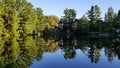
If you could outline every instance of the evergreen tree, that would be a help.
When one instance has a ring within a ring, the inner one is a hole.
[[[92,5],[90,10],[88,10],[88,17],[90,21],[91,24],[95,23],[95,16],[94,9],[94,5],[93,7]]]
[[[95,6],[91,6],[91,8],[92,9],[88,10],[88,17],[90,21],[90,32],[97,31],[98,31],[98,27],[99,27],[98,21],[100,21],[101,20],[100,15],[101,14],[100,9],[96,4]]]
[[[113,22],[114,18],[114,12],[112,7],[109,7],[108,10],[107,14],[108,12],[108,22]]]
[[[119,10],[117,15],[116,15],[114,20],[115,24],[115,26],[114,24],[115,28],[120,28],[120,10]]]
[[[95,6],[91,6],[91,8],[92,9],[88,10],[88,17],[90,21],[88,22],[90,22],[89,26],[90,28],[90,32],[93,31],[94,31],[95,18],[94,7]]]
[[[101,14],[100,9],[96,4],[95,7],[95,18],[96,22],[99,20],[101,20],[100,15]]]

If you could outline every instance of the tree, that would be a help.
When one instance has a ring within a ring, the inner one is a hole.
[[[89,25],[87,17],[84,15],[80,18],[78,26],[80,28],[77,28],[81,30],[80,34],[81,33],[84,33],[82,34],[87,33],[88,33],[89,29]]]
[[[108,10],[107,15],[108,13],[108,22],[113,22],[114,18],[114,12],[112,7],[109,7]]]
[[[119,9],[117,16],[115,18],[116,25],[115,26],[116,28],[120,28],[120,11]]]
[[[94,30],[95,19],[94,6],[91,6],[91,8],[92,9],[88,10],[88,17],[90,21],[89,20],[90,24],[91,25],[89,25],[90,27],[90,31],[94,31],[93,28]]]
[[[73,9],[65,9],[64,12],[63,20],[65,28],[64,27],[65,31],[67,29],[72,30],[72,26],[75,20],[76,15],[76,11]]]
[[[77,12],[73,9],[65,9],[64,12],[65,16],[63,16],[64,21],[71,23],[74,21],[75,21],[76,13]]]
[[[90,21],[89,20],[90,24],[90,32],[94,32],[92,31],[97,32],[98,30],[99,25],[98,27],[99,23],[97,22],[101,20],[100,15],[101,14],[100,9],[96,4],[95,6],[91,6],[91,8],[92,9],[88,10],[88,17]]]
[[[4,11],[3,10],[3,6],[0,2],[0,9],[1,7],[0,12],[0,38],[2,34],[4,29],[4,21],[3,16],[2,18]]]
[[[62,25],[63,29],[62,27],[63,34],[62,32],[63,36],[65,33],[67,37],[68,36],[73,35],[70,33],[73,33],[73,28],[74,30],[73,26],[75,21],[76,13],[77,12],[73,9],[65,9],[64,12],[64,16],[62,17],[60,22],[63,26]]]
[[[18,12],[19,12],[20,21],[19,24],[19,31],[20,35],[24,35],[31,34],[35,31],[36,27],[37,17],[35,11],[35,9],[34,9],[32,4],[27,2],[27,0],[20,0],[20,4],[19,8],[20,8]],[[18,4],[19,6],[19,3]]]
[[[95,7],[95,18],[96,22],[99,20],[101,20],[100,15],[101,14],[100,9],[96,4]]]
[[[45,22],[47,26],[48,29],[55,29],[53,28],[58,27],[59,19],[57,16],[53,15],[48,15],[50,16],[45,16]]]
[[[59,22],[59,18],[58,17],[53,15],[48,15],[50,16],[45,16],[45,22],[44,20],[45,24],[45,29],[43,30],[44,36],[48,37],[46,36],[52,36],[52,38],[58,35],[59,33],[58,26]]]
[[[94,9],[94,5],[93,7],[92,5],[90,10],[88,10],[88,17],[90,21],[91,24],[95,22],[95,16]]]
[[[38,8],[34,11],[36,11],[37,18],[36,29],[37,33],[39,33],[45,29],[46,24],[44,20],[44,16],[43,11],[41,8]]]
[[[17,12],[15,8],[15,1],[13,0],[3,0],[1,4],[4,12],[3,13],[2,17],[4,21],[4,27],[7,31],[7,34],[9,34],[9,36],[17,36],[17,32],[16,31],[18,28],[19,16],[18,18]]]

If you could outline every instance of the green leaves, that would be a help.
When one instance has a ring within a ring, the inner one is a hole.
[[[44,19],[45,21],[43,11],[41,8],[39,8],[35,9],[35,10],[37,17],[36,30],[38,32],[40,32],[44,30],[45,28],[45,24],[46,26]]]
[[[48,29],[53,29],[58,26],[59,20],[60,19],[56,16],[52,15],[48,16],[45,16],[45,22],[47,26]]]
[[[76,11],[73,9],[65,9],[64,12],[65,16],[63,16],[64,21],[69,22],[71,22],[75,20],[76,15]]]

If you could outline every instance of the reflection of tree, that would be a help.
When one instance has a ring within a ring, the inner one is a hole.
[[[98,62],[100,59],[100,49],[99,42],[96,38],[94,39],[91,38],[89,42],[91,44],[87,47],[91,48],[88,50],[88,56],[91,60],[91,62],[98,63]]]
[[[65,52],[64,57],[66,59],[71,59],[75,58],[76,54],[75,50],[74,49],[70,49],[70,47],[66,47],[66,49],[65,47],[63,51]]]
[[[62,37],[60,41],[59,40],[59,45],[62,50],[63,50],[64,54],[64,58],[67,59],[71,59],[75,58],[76,53],[76,49],[80,49],[83,53],[87,53],[88,58],[90,59],[92,63],[98,63],[100,60],[101,52],[104,47],[105,50],[104,51],[105,55],[108,59],[109,62],[113,62],[112,61],[117,54],[118,58],[120,58],[120,52],[119,54],[120,50],[120,46],[119,45],[120,43],[118,43],[114,40],[111,38],[97,38],[91,37],[85,38],[87,37],[81,38],[83,37],[67,39],[63,37]]]
[[[63,38],[60,40],[60,44],[59,42],[60,46],[59,44],[60,48],[64,51],[64,58],[67,59],[71,59],[75,58],[76,54],[75,47],[77,47],[77,42],[78,41],[69,39]]]
[[[103,44],[105,48],[104,47],[105,51],[104,49],[105,53],[105,57],[106,55],[108,57],[108,61],[111,62],[112,62],[115,55],[115,49],[117,48],[114,48],[114,44],[116,44],[112,42],[114,42],[113,39],[108,39],[104,40],[104,38],[102,42],[104,41],[106,43]]]
[[[35,59],[40,61],[42,58],[43,53],[46,52],[50,52],[50,53],[58,51],[59,47],[58,44],[59,43],[54,40],[52,40],[48,39],[47,41],[42,38],[36,38],[36,40],[37,52],[35,56]]]
[[[114,52],[112,48],[109,48],[108,51],[108,61],[111,62],[112,62],[112,61],[114,57]]]
[[[53,41],[55,40],[48,40],[46,44],[47,48],[46,47],[46,52],[54,52],[59,51],[57,50],[59,49],[58,42]]]
[[[79,40],[79,43],[78,46],[81,51],[84,53],[87,52],[88,46],[89,45],[89,41],[88,40],[86,40],[86,37],[84,37],[84,39],[81,40]],[[87,38],[88,39],[88,38]],[[85,40],[84,40],[85,39]]]
[[[118,59],[120,59],[120,43],[118,42],[114,42],[116,41],[110,38],[90,38],[92,37],[85,38],[79,37],[81,38],[70,38],[62,37],[60,40],[56,41],[56,39],[50,39],[50,38],[45,40],[42,38],[35,38],[34,40],[32,36],[27,36],[22,39],[18,40],[15,38],[4,39],[0,41],[0,68],[8,68],[6,67],[13,68],[20,68],[18,67],[24,68],[22,67],[26,68],[30,66],[34,61],[35,60],[39,61],[41,60],[43,56],[42,56],[44,52],[54,53],[55,52],[59,50],[59,46],[64,53],[64,55],[63,55],[65,59],[74,59],[76,56],[76,50],[79,49],[85,54],[87,53],[88,58],[94,63],[98,63],[100,59],[101,50],[104,48],[104,51],[106,58],[107,56],[109,63],[110,61],[111,63],[115,56],[118,56]]]
[[[45,40],[42,38],[36,38],[36,40],[37,52],[35,56],[36,60],[39,61],[42,59],[42,56],[45,50],[46,46],[45,47],[46,43]]]
[[[94,48],[93,46],[89,49],[88,53],[90,53],[88,55],[90,56],[88,56],[91,60],[91,62],[98,63],[98,62],[100,59],[100,49]]]
[[[2,47],[0,47],[1,48],[3,49],[1,53],[0,54],[0,62],[2,63],[0,67],[2,68],[18,68],[17,64],[17,60],[19,51],[19,45],[15,38],[9,38],[9,39],[5,41],[6,40],[3,40],[2,45]],[[1,67],[1,66],[2,66],[3,67]]]
[[[34,60],[40,61],[42,58],[43,53],[46,52],[51,52],[49,53],[54,52],[55,52],[59,49],[58,42],[57,42],[54,40],[50,40],[46,41],[42,38],[35,38],[34,40],[32,36],[27,36],[19,40],[16,40],[16,38],[11,38],[3,40],[0,41],[0,68],[26,68],[30,66],[32,65],[30,64],[32,64]]]
[[[25,67],[26,68],[32,64],[34,59],[33,58],[37,52],[37,49],[35,41],[36,42],[34,39],[33,40],[31,36],[28,37],[24,38],[25,39],[21,41],[20,46],[21,47],[20,50],[21,50],[19,56],[19,62],[21,66],[21,67]]]

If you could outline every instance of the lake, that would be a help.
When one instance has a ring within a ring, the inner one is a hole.
[[[20,40],[16,40],[15,38],[5,39],[1,40],[0,45],[0,68],[38,68],[119,68],[120,64],[120,43],[119,38],[108,38],[90,37],[75,37],[67,39],[68,38],[61,37],[58,39],[50,39],[38,38],[34,38],[30,36],[23,38]]]

